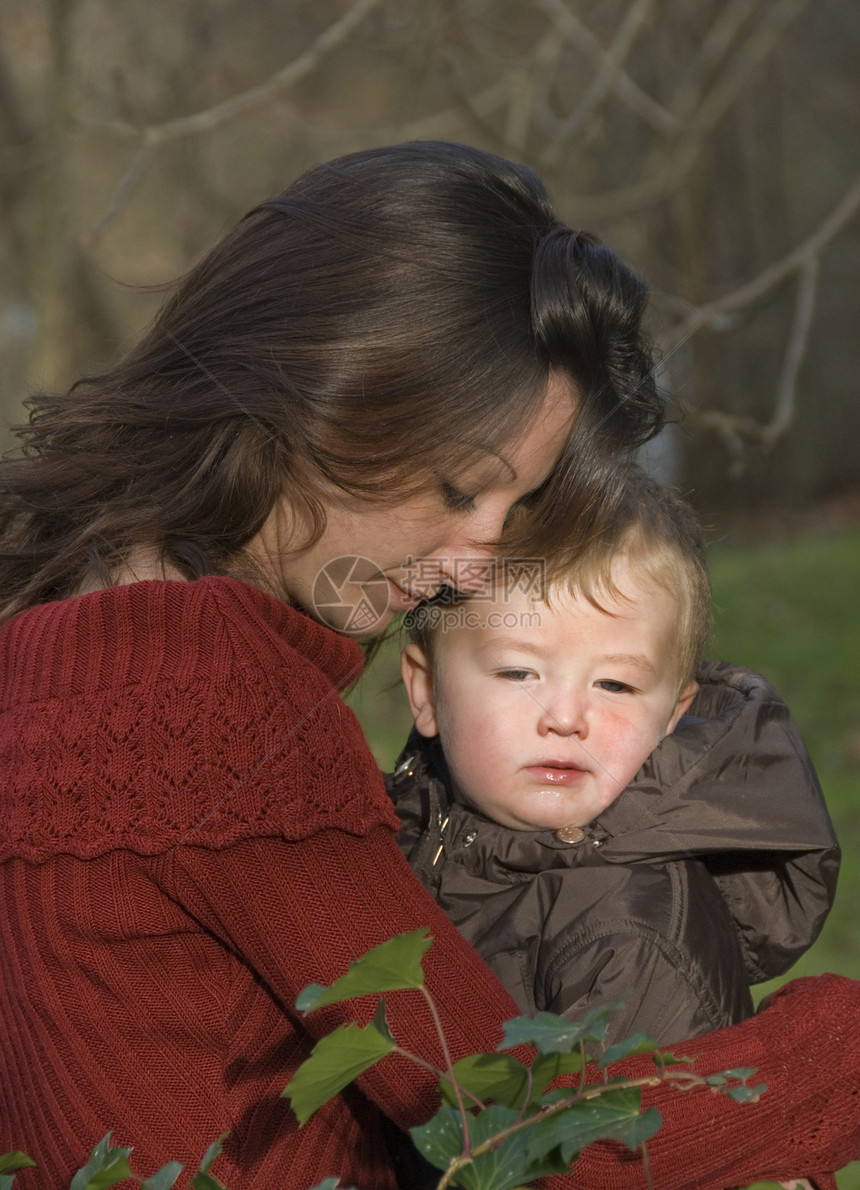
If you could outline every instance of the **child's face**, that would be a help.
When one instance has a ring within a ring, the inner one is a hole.
[[[462,621],[437,633],[435,678],[417,645],[404,650],[403,673],[417,727],[424,736],[439,733],[457,795],[495,821],[515,829],[536,830],[587,825],[618,797],[662,737],[671,731],[696,692],[692,682],[679,695],[674,643],[677,600],[620,559],[613,564],[613,580],[629,601],[601,599],[612,615],[560,590],[552,594],[552,607],[519,593],[500,593],[491,601],[480,599],[458,608]]]

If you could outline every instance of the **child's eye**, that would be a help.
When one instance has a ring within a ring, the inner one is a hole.
[[[523,682],[534,676],[534,672],[527,669],[505,669],[497,672],[497,676],[513,682]]]
[[[445,505],[453,511],[472,511],[475,507],[475,497],[464,493],[447,481],[442,481],[440,487]]]
[[[619,681],[608,679],[596,681],[597,687],[611,693],[629,693],[633,692],[633,688],[627,684]]]

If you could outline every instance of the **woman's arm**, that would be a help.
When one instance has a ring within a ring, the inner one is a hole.
[[[758,1069],[754,1080],[766,1083],[769,1089],[755,1105],[739,1105],[705,1089],[681,1095],[664,1086],[643,1093],[643,1106],[657,1106],[663,1115],[663,1129],[648,1143],[656,1186],[700,1190],[719,1190],[747,1182],[815,1176],[815,1170],[835,1170],[860,1157],[860,1079],[856,1073],[860,1051],[860,982],[833,975],[795,980],[773,995],[766,1010],[739,1025],[670,1048],[677,1054],[697,1055],[693,1070],[704,1075],[726,1068],[749,1066]],[[644,1179],[629,1181],[618,1171],[630,1159],[618,1157],[609,1145],[592,1146],[577,1165],[576,1190],[609,1190],[620,1185],[645,1187]],[[649,1061],[637,1057],[614,1068],[634,1077],[647,1073]]]
[[[415,879],[388,829],[378,827],[363,838],[330,829],[295,844],[276,839],[250,839],[219,851],[185,847],[174,852],[175,894],[255,970],[290,1015],[296,995],[309,982],[328,984],[343,974],[348,963],[392,935],[425,925],[435,939],[424,966],[454,1058],[498,1046],[503,1021],[517,1012],[512,1000]],[[735,1066],[754,1066],[769,1089],[757,1105],[739,1105],[704,1088],[683,1094],[664,1086],[645,1091],[644,1102],[662,1110],[665,1125],[648,1146],[659,1190],[718,1190],[766,1177],[787,1179],[839,1167],[860,1155],[860,1082],[856,1074],[860,1045],[860,983],[829,976],[797,981],[776,995],[767,1011],[741,1025],[674,1047],[678,1052],[699,1056],[694,1069],[703,1074]],[[358,1085],[383,1111],[404,1129],[432,1115],[437,1103],[434,1077],[392,1056],[362,1076]],[[566,1190],[635,1190],[647,1185],[640,1157],[617,1145],[593,1145],[577,1163],[573,1176],[547,1180],[546,1185]],[[386,996],[391,1032],[413,1050],[439,1065],[443,1060],[430,1016],[418,993],[402,992]],[[346,1019],[368,1020],[373,1005],[349,1001],[303,1018],[300,1025],[316,1038]],[[649,1058],[637,1058],[621,1064],[626,1073],[639,1076],[654,1070]]]

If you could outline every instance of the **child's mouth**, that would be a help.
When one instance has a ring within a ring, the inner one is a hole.
[[[524,770],[532,779],[541,784],[558,785],[570,785],[581,779],[585,774],[585,770],[573,765],[553,762],[544,762],[526,766]]]

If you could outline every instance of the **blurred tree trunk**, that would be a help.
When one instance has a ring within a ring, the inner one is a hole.
[[[417,137],[462,140],[524,160],[544,175],[563,216],[602,235],[653,283],[657,335],[667,354],[673,391],[688,413],[684,435],[689,485],[715,499],[805,498],[859,478],[856,307],[860,201],[784,275],[778,265],[817,233],[860,177],[859,6],[848,0],[516,0],[184,0],[3,0],[0,13],[0,380],[6,420],[16,418],[25,387],[65,387],[82,373],[105,366],[155,311],[154,288],[178,275],[247,208],[315,162],[350,150]],[[800,334],[795,297],[804,295],[822,313]],[[778,391],[788,391],[791,418],[772,421]],[[794,356],[797,373],[788,388],[781,382]],[[763,289],[751,283],[769,272],[776,278]]]

